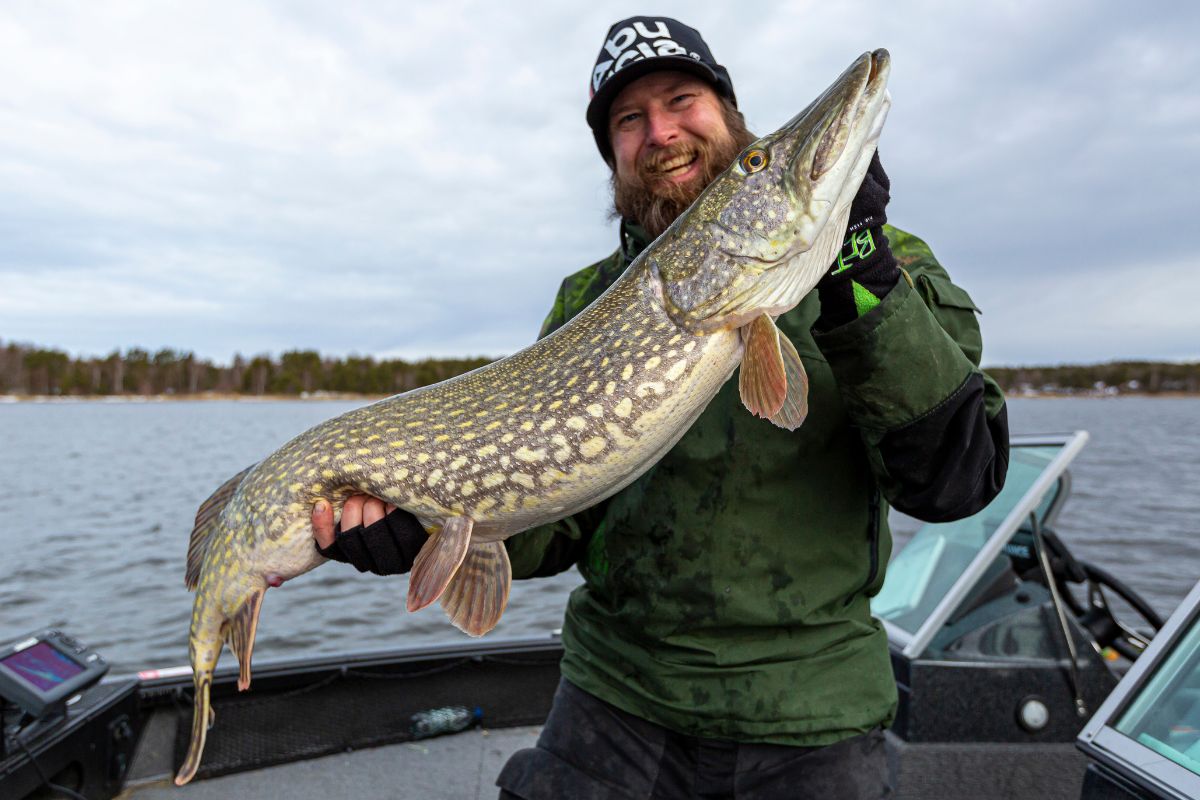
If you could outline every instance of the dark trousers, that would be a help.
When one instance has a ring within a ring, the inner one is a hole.
[[[535,747],[515,752],[497,778],[501,800],[614,800],[621,798],[644,800],[698,799],[779,800],[786,798],[829,798],[839,800],[878,800],[889,797],[884,736],[880,729],[824,747],[796,747],[707,739],[676,733],[622,711],[562,680],[556,693],[550,715]]]

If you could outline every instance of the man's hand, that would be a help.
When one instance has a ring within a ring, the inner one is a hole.
[[[312,524],[316,546],[321,556],[353,565],[361,572],[369,571],[381,575],[407,573],[428,537],[418,520],[408,512],[376,498],[365,495],[356,495],[347,499],[343,507],[340,525],[335,527],[332,508],[328,502],[322,499],[315,504],[312,514]]]
[[[863,181],[852,203],[843,248],[829,271],[818,284],[821,312],[814,326],[820,331],[828,331],[864,316],[876,308],[896,284],[901,275],[881,227],[886,221],[886,207],[890,199],[890,181],[883,169],[877,151],[873,156]]]

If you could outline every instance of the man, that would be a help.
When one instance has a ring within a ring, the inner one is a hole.
[[[870,616],[869,599],[880,588],[890,550],[888,505],[930,521],[960,518],[979,510],[1001,489],[1007,465],[1007,422],[1001,393],[978,369],[981,343],[973,302],[949,278],[922,241],[884,223],[890,183],[876,158],[854,202],[844,251],[815,291],[776,323],[796,346],[810,378],[810,416],[792,433],[751,416],[741,405],[734,380],[727,384],[681,441],[642,478],[604,503],[566,519],[507,540],[515,578],[554,574],[577,564],[585,582],[570,597],[563,629],[563,680],[537,746],[514,754],[498,779],[504,798],[816,797],[879,798],[888,792],[882,732],[895,712],[896,692],[882,626]],[[618,251],[565,279],[541,333],[545,336],[584,310],[753,138],[742,121],[730,79],[695,30],[667,18],[635,17],[612,26],[595,65],[587,117],[600,152],[613,171],[614,208],[622,223]],[[323,553],[381,572],[407,571],[425,536],[410,518],[373,499],[348,501],[336,540],[327,506],[313,516]]]

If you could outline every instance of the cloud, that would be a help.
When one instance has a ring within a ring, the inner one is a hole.
[[[481,2],[399,7],[382,3],[124,3],[94,6],[25,5],[0,19],[0,71],[15,76],[0,107],[0,336],[95,354],[133,345],[190,349],[210,358],[310,346],[329,353],[418,356],[511,352],[532,339],[562,277],[611,252],[616,234],[607,219],[606,175],[583,119],[587,76],[607,26],[634,8],[505,8]],[[986,311],[987,354],[1010,362],[1109,358],[1096,316],[1058,323],[1062,336],[1030,337],[1020,309],[1042,304],[1068,309],[1094,276],[1098,303],[1163,264],[1188,272],[1191,178],[1200,173],[1200,101],[1191,84],[1200,60],[1188,37],[1198,14],[1185,4],[1149,11],[1119,5],[1010,3],[994,9],[925,1],[898,7],[861,3],[764,5],[753,14],[722,4],[668,4],[665,10],[699,28],[730,72],[752,127],[766,131],[793,115],[858,53],[883,44],[894,53],[893,110],[881,149],[893,183],[892,221],[924,237]],[[1148,358],[1183,353],[1195,330],[1165,324],[1150,301],[1129,306],[1125,346]]]

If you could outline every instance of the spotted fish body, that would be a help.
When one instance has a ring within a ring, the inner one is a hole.
[[[239,689],[248,688],[254,636],[265,590],[324,563],[313,546],[310,517],[315,500],[326,497],[338,509],[351,494],[372,494],[414,514],[430,533],[410,577],[408,609],[420,609],[439,599],[455,625],[476,636],[486,632],[500,619],[512,580],[503,538],[589,507],[637,479],[684,434],[740,363],[742,397],[750,409],[784,427],[795,428],[806,414],[806,377],[797,355],[772,322],[809,292],[837,254],[852,199],[870,160],[888,106],[886,50],[861,56],[821,97],[779,131],[753,144],[594,304],[560,330],[514,355],[448,381],[377,402],[315,426],[221,487],[199,510],[188,553],[187,586],[196,589],[189,648],[196,690],[191,746],[175,782],[183,785],[195,774],[212,717],[208,691],[222,644],[228,642],[240,661]]]

